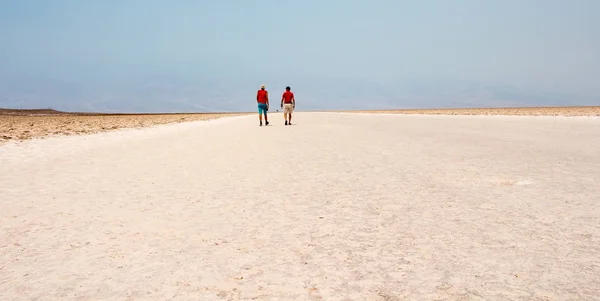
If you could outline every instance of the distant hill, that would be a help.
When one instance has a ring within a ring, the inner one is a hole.
[[[229,80],[206,79],[193,82],[162,81],[142,82],[129,84],[83,83],[71,82],[54,79],[49,80],[9,79],[3,78],[0,82],[0,107],[18,109],[52,108],[60,111],[77,112],[122,113],[187,113],[246,112],[255,110],[255,93],[262,80],[256,80],[256,83],[245,80]],[[583,106],[600,105],[600,97],[555,93],[460,81],[440,80],[419,80],[389,81],[385,83],[335,79],[297,79],[291,83],[277,82],[266,82],[275,111],[285,85],[291,85],[296,96],[298,110],[363,110],[448,108],[550,106]],[[56,114],[56,112],[45,111],[39,114]]]
[[[165,112],[143,113],[114,112],[109,113],[101,112],[70,112],[60,111],[52,109],[14,109],[0,108],[0,116],[102,116],[113,115],[111,116],[120,115],[156,115],[154,114],[167,115],[192,114],[196,115],[217,113],[218,114],[234,114],[239,112]]]
[[[8,115],[17,116],[21,115],[25,116],[42,115],[67,115],[70,113],[55,110],[51,109],[8,109],[0,108],[0,115]]]

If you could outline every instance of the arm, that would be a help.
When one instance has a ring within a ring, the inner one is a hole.
[[[281,101],[280,106],[282,109],[283,107],[284,97],[282,93]]]
[[[269,101],[268,92],[265,92],[266,98],[266,103],[268,109],[269,106]]]

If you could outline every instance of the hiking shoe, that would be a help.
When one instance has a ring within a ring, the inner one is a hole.
[[[262,126],[262,122],[260,122],[259,126]]]
[[[288,121],[286,119],[285,124],[286,125],[288,125]]]
[[[269,125],[269,123],[270,122],[266,121],[265,125]]]

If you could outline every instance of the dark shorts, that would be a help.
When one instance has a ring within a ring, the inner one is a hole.
[[[268,105],[259,103],[258,106],[258,113],[261,114],[267,114],[268,108],[267,110],[267,106]]]

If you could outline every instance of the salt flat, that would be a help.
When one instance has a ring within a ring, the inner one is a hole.
[[[292,126],[284,126],[281,114],[271,114],[271,126],[259,127],[256,115],[29,141],[0,145],[0,300],[469,300],[600,300],[600,117],[445,116],[297,112]]]

